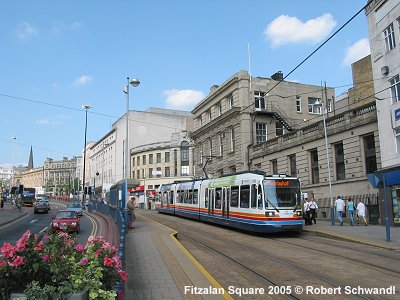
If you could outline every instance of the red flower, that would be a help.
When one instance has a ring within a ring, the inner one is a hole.
[[[119,274],[122,281],[126,281],[128,279],[128,275],[125,271],[121,270],[119,270],[118,273]]]
[[[104,259],[104,263],[103,261],[104,266],[113,267],[114,265],[114,261],[113,259],[106,256]]]
[[[9,263],[10,266],[18,267],[19,266],[23,264],[24,264],[24,258],[20,256],[16,256],[13,261],[14,262]]]

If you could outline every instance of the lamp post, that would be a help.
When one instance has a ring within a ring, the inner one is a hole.
[[[87,113],[88,109],[92,108],[92,106],[88,104],[82,106],[85,110],[85,126],[84,145],[84,151],[83,170],[83,197],[82,201],[84,205],[86,199],[85,184],[85,176],[86,158],[86,152],[87,134]]]
[[[140,83],[139,79],[132,79],[131,81],[129,77],[127,77],[127,84],[125,87],[124,91],[126,94],[126,128],[125,149],[125,160],[124,164],[125,168],[125,175],[124,173],[125,181],[125,203],[122,203],[122,207],[126,210],[126,206],[128,202],[128,187],[129,165],[129,153],[128,155],[129,147],[129,128],[129,85],[132,85],[133,87],[137,87]],[[127,215],[126,217],[125,215],[126,219],[127,221]]]
[[[324,134],[325,142],[326,157],[327,161],[328,172],[329,192],[330,197],[331,215],[331,225],[334,226],[335,224],[334,208],[332,192],[331,168],[330,161],[329,149],[328,144],[327,129],[326,118],[327,110],[322,101],[319,103],[315,105],[319,107],[320,107],[322,111],[323,117]]]
[[[15,177],[14,178],[15,174],[14,176],[15,169],[14,171],[15,165],[14,167],[15,161],[15,154],[16,150],[15,141],[17,138],[18,137],[14,136],[10,138],[13,140],[13,164],[11,172],[12,172],[12,185],[13,187],[15,185],[14,181]]]

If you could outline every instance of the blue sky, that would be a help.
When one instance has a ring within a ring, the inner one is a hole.
[[[208,92],[211,85],[220,84],[235,73],[249,68],[248,49],[250,44],[251,72],[253,76],[269,77],[278,70],[287,74],[366,4],[367,0],[286,0],[276,1],[254,0],[245,1],[221,0],[187,1],[183,0],[115,1],[95,0],[24,1],[1,1],[0,35],[1,41],[0,64],[1,68],[0,95],[1,111],[0,126],[0,164],[27,164],[31,145],[33,149],[35,167],[41,166],[46,158],[60,159],[80,155],[84,144],[85,113],[81,106],[88,103],[93,107],[88,114],[87,141],[97,140],[106,134],[117,119],[126,112],[126,99],[123,90],[127,76],[140,78],[141,85],[130,89],[130,109],[143,111],[150,107],[181,109],[190,111]],[[287,79],[302,83],[319,85],[326,80],[328,86],[337,87],[337,94],[347,89],[352,85],[351,63],[369,54],[368,31],[365,13],[361,12],[358,16]]]

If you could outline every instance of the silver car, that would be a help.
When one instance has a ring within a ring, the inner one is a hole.
[[[82,207],[79,202],[70,202],[72,203],[68,203],[66,207],[67,207],[68,210],[72,210],[76,211],[79,216],[82,216],[83,215],[83,211]]]

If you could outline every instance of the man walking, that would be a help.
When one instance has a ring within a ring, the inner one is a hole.
[[[343,200],[342,200],[340,196],[338,196],[335,202],[337,217],[340,223],[340,226],[343,226],[343,214],[345,206],[345,204]]]
[[[359,219],[363,218],[365,226],[367,226],[366,214],[366,210],[365,206],[362,201],[360,201],[357,206],[357,214],[359,218]]]

